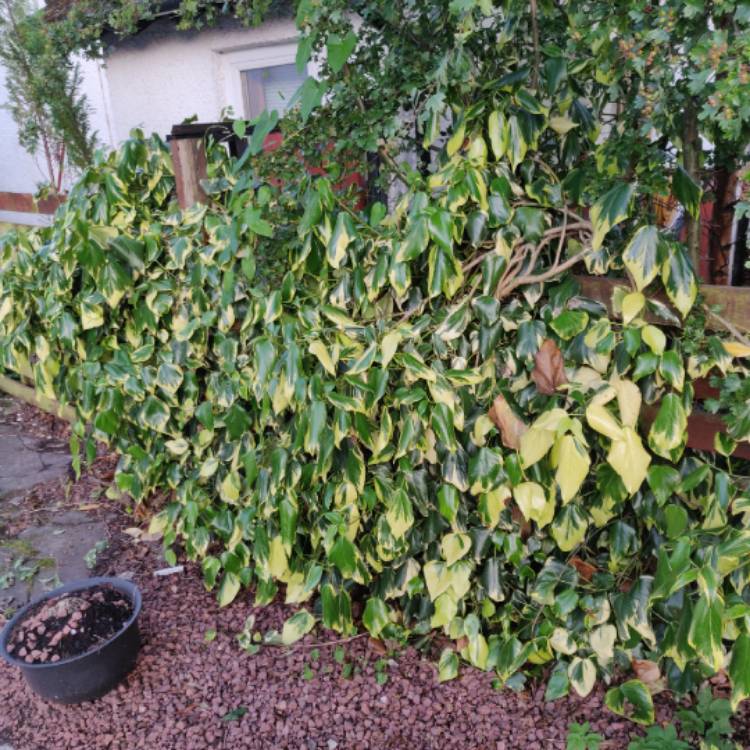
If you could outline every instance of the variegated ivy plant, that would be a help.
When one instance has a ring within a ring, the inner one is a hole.
[[[749,503],[728,463],[685,450],[686,421],[693,404],[692,378],[714,369],[739,371],[720,339],[700,332],[700,318],[690,318],[698,288],[684,248],[650,225],[640,225],[632,185],[619,179],[583,208],[579,190],[543,160],[574,126],[593,143],[597,132],[561,100],[546,104],[518,81],[491,107],[461,111],[430,176],[409,175],[407,188],[391,212],[378,202],[361,212],[324,177],[302,176],[297,184],[260,184],[243,164],[212,151],[209,205],[180,212],[172,199],[172,167],[164,144],[135,133],[120,151],[100,160],[77,184],[51,227],[4,242],[0,280],[0,355],[7,370],[32,374],[40,392],[75,406],[81,419],[72,446],[104,439],[120,452],[115,489],[140,501],[156,496],[164,501],[151,526],[163,532],[168,558],[200,560],[207,587],[218,586],[219,603],[228,605],[246,585],[259,605],[278,597],[301,608],[279,637],[288,644],[319,622],[343,634],[354,630],[353,600],[363,601],[362,625],[375,637],[399,639],[440,630],[457,642],[440,656],[441,680],[456,675],[460,657],[516,687],[525,673],[548,671],[548,697],[590,693],[596,681],[636,668],[636,677],[608,692],[608,705],[646,723],[654,712],[642,665],[650,665],[680,693],[720,670],[729,670],[735,704],[750,692]],[[626,270],[610,316],[604,306],[583,296],[571,271],[579,266],[595,274]],[[691,335],[679,332],[679,317],[651,294],[663,288]],[[641,420],[643,401],[660,405],[650,428]]]

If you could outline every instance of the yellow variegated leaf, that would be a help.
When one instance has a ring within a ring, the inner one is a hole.
[[[269,545],[268,570],[271,576],[277,579],[281,580],[285,579],[289,570],[287,556],[282,539],[280,535],[276,535],[270,540]]]
[[[641,292],[632,292],[625,295],[622,300],[621,307],[623,322],[626,326],[637,317],[645,306],[645,295]]]
[[[429,561],[423,567],[423,572],[428,591],[430,598],[433,602],[451,586],[451,578],[445,563],[437,561]]]
[[[640,389],[636,384],[631,381],[620,379],[614,379],[612,384],[616,391],[621,420],[624,426],[635,428],[637,425],[641,407],[642,397]]]
[[[435,610],[430,622],[431,628],[437,628],[449,625],[456,616],[458,609],[458,603],[450,590],[439,595],[434,601],[434,608]]]
[[[525,482],[516,486],[513,490],[514,499],[526,520],[535,520],[541,528],[548,524],[552,519],[554,515],[555,502],[545,492],[543,487],[535,482]]]
[[[750,346],[734,341],[723,341],[723,348],[733,357],[746,357],[750,356]],[[0,310],[0,320],[3,318]]]
[[[643,447],[641,439],[632,427],[623,427],[623,439],[613,441],[607,460],[619,475],[629,493],[633,494],[639,489],[646,476],[651,460],[650,456]]]
[[[492,421],[486,414],[482,414],[476,419],[472,433],[472,442],[479,447],[484,446],[486,441],[486,435],[495,427]]]
[[[586,418],[590,427],[600,433],[613,440],[623,440],[623,434],[622,429],[613,415],[602,404],[591,403],[586,410]]]
[[[319,339],[310,344],[309,349],[310,353],[316,356],[327,372],[334,377],[336,376],[336,367],[325,345]]]
[[[387,367],[395,354],[403,336],[397,331],[392,331],[384,336],[381,343],[381,361],[383,368]]]
[[[563,551],[568,552],[580,545],[584,541],[588,525],[588,519],[574,503],[564,508],[556,517],[551,527],[551,533],[559,549]]]
[[[315,618],[307,610],[301,610],[290,617],[283,625],[281,636],[281,643],[284,645],[290,645],[301,639],[305,635],[311,631],[315,624]]]
[[[229,472],[220,485],[220,496],[223,501],[232,504],[236,504],[239,499],[241,488],[241,480],[238,472]]]
[[[549,640],[550,646],[557,652],[567,655],[572,655],[578,650],[575,642],[568,631],[561,627],[555,628]]]
[[[556,481],[560,490],[563,504],[567,503],[577,494],[579,489],[589,472],[590,460],[588,453],[584,449],[579,447],[574,437],[570,435],[566,435],[558,440],[557,449],[557,460]]]
[[[505,484],[484,494],[480,500],[479,507],[483,522],[490,528],[494,528],[500,520],[500,515],[511,495],[510,489]]]
[[[444,536],[441,542],[441,551],[447,565],[451,565],[458,560],[465,556],[469,551],[471,547],[471,539],[469,535],[464,533],[454,532],[456,533],[450,533]]]
[[[461,123],[451,136],[446,144],[446,148],[448,156],[453,156],[459,149],[462,145],[465,139],[465,127],[463,123]]]
[[[642,330],[642,340],[647,344],[654,354],[660,355],[663,354],[666,344],[666,337],[662,330],[652,325],[646,325]]]
[[[614,657],[614,646],[617,636],[617,630],[614,625],[608,624],[604,624],[590,632],[589,637],[589,643],[600,664],[605,665]]]
[[[521,436],[520,442],[519,453],[524,468],[528,468],[540,460],[547,454],[555,439],[555,432],[533,426]]]
[[[312,588],[306,589],[306,579],[304,573],[298,572],[288,576],[286,580],[286,589],[285,604],[300,604],[310,599],[316,591]]]
[[[596,678],[596,668],[591,658],[585,658],[575,657],[571,662],[568,668],[568,675],[570,682],[577,694],[581,697],[585,697],[590,694],[595,684]]]
[[[578,123],[565,116],[553,116],[549,118],[549,125],[554,131],[560,135],[564,135],[571,130],[578,127]]]

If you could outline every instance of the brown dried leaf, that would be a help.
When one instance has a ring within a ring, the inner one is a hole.
[[[531,534],[532,530],[531,522],[526,520],[518,506],[514,504],[511,507],[511,519],[520,526],[520,536],[524,542]]]
[[[495,399],[488,413],[489,417],[501,433],[502,442],[505,447],[517,450],[520,448],[520,438],[528,430],[527,426],[515,413],[502,395],[498,395]]]
[[[595,566],[590,563],[583,560],[579,557],[572,557],[570,563],[577,571],[581,578],[590,582],[593,576],[598,570]]]
[[[381,655],[387,654],[387,648],[385,644],[379,639],[374,638],[370,637],[368,640],[368,645],[370,650],[375,652]]]
[[[664,690],[666,686],[665,681],[661,674],[658,664],[649,660],[632,659],[631,664],[637,678],[643,682],[652,694],[656,694]]]
[[[562,353],[558,347],[552,339],[545,339],[535,357],[535,366],[531,376],[541,394],[553,395],[559,386],[568,382],[565,374]]]

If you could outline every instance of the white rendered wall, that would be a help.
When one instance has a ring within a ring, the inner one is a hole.
[[[116,142],[124,141],[132,127],[141,127],[148,133],[155,132],[165,138],[173,126],[194,115],[201,121],[217,121],[225,107],[233,103],[235,115],[242,115],[237,106],[235,77],[240,76],[233,62],[242,50],[257,50],[259,64],[266,52],[272,65],[277,47],[294,42],[297,32],[293,20],[268,21],[258,28],[244,28],[228,23],[214,29],[178,32],[170,22],[160,22],[133,38],[118,42],[106,57],[106,77],[108,82],[114,138]]]
[[[45,173],[43,169],[43,162],[38,162],[22,148],[18,141],[18,130],[10,112],[2,106],[8,101],[5,86],[5,69],[0,65],[0,192],[18,192],[25,193],[34,192],[38,183],[45,182]]]
[[[7,100],[4,68],[0,65],[0,192],[34,193],[39,185],[48,180],[43,153],[37,153],[34,157],[27,153],[18,141],[18,128],[10,112],[2,106]],[[105,96],[106,90],[106,79],[98,62],[90,60],[81,60],[79,64],[81,69],[82,79],[81,91],[86,95],[90,109],[90,118],[92,130],[96,131],[100,144],[109,146],[114,142],[108,120]],[[71,173],[66,175],[65,184],[69,185],[75,175]]]

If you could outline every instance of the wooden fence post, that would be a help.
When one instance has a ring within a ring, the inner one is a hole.
[[[186,209],[198,203],[207,203],[207,197],[200,184],[201,180],[207,177],[207,163],[203,137],[188,138],[184,137],[175,137],[173,133],[170,143],[176,186],[177,197],[181,208]]]

